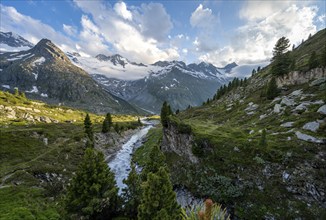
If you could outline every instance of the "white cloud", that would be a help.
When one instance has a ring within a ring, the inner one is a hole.
[[[163,41],[165,41],[170,31],[173,27],[170,16],[169,15],[166,11],[164,7],[161,3],[150,3],[148,4],[142,4],[140,8],[136,8],[133,12],[135,16],[136,21],[139,22],[139,26],[142,34],[145,37],[152,38],[158,41],[158,42]]]
[[[225,65],[226,63],[235,61],[239,64],[248,64],[258,62],[265,62],[270,60],[273,48],[276,42],[280,37],[284,36],[288,38],[292,44],[298,45],[303,39],[307,39],[308,35],[316,33],[317,28],[313,21],[315,21],[318,9],[314,6],[310,6],[282,3],[279,8],[274,7],[270,2],[259,2],[260,4],[270,5],[270,8],[266,9],[262,8],[263,13],[257,12],[257,14],[253,15],[249,12],[258,6],[249,1],[242,12],[240,14],[247,22],[246,24],[238,28],[235,36],[230,36],[230,44],[220,49],[200,55],[200,60],[211,62],[217,65]],[[247,9],[248,5],[251,5],[251,10]]]
[[[202,4],[200,4],[192,14],[190,18],[190,24],[194,27],[205,28],[209,28],[213,25],[218,21],[215,15],[213,15],[212,10],[208,8],[204,8]]]
[[[123,18],[127,20],[132,20],[132,15],[131,13],[127,8],[126,4],[123,2],[118,2],[114,5],[114,9],[117,14]]]
[[[202,4],[201,3],[191,15],[190,20],[190,22],[191,26],[198,29],[198,35],[193,43],[194,46],[195,44],[195,51],[202,52],[210,52],[215,50],[218,49],[218,44],[217,37],[219,30],[218,31],[219,20],[219,16],[214,15],[212,10],[209,8],[204,8]]]
[[[131,11],[133,20],[127,20],[118,15],[115,10],[109,7],[103,2],[98,1],[90,3],[89,1],[75,1],[76,5],[83,10],[83,11],[92,15],[92,20],[89,18],[85,21],[83,26],[87,27],[87,31],[83,31],[84,39],[92,37],[98,39],[99,47],[103,46],[103,49],[108,42],[115,51],[131,60],[138,62],[152,63],[161,60],[168,60],[177,59],[179,56],[177,49],[167,46],[159,46],[159,40],[168,34],[170,27],[164,23],[168,15],[165,11],[164,7],[160,4],[149,3],[148,5],[144,4],[139,8],[135,8]],[[87,49],[92,55],[96,55],[94,50]],[[164,18],[163,22],[158,20]],[[157,21],[156,26],[154,21]],[[163,25],[161,29],[160,25]]]
[[[77,28],[69,25],[63,24],[63,28],[64,32],[70,36],[75,36],[77,33]]]
[[[58,32],[48,25],[43,23],[40,21],[33,18],[29,16],[24,15],[18,12],[14,7],[10,7],[0,4],[1,12],[1,31],[11,31],[18,34],[22,36],[26,39],[35,44],[43,38],[46,38],[51,40],[63,50],[73,50],[74,44],[71,40],[59,32]]]

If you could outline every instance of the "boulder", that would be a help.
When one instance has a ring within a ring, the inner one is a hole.
[[[300,131],[296,131],[295,133],[298,139],[303,140],[308,142],[319,143],[324,143],[326,142],[322,139],[319,139],[309,135],[301,133]]]
[[[274,110],[274,113],[279,113],[282,111],[280,110],[284,110],[283,109],[280,104],[275,104],[274,108],[273,112]]]
[[[289,96],[293,96],[291,97],[296,96],[301,96],[303,92],[302,93],[302,89],[298,89],[300,90],[296,90],[292,92]]]
[[[326,115],[326,105],[324,105],[320,107],[317,111],[318,112],[322,114]]]
[[[295,122],[287,122],[282,124],[279,126],[288,128],[290,127],[293,127],[293,123]]]
[[[319,122],[313,121],[314,122],[309,122],[304,125],[303,128],[303,129],[313,131],[311,132],[316,132],[319,128]]]
[[[45,116],[41,116],[40,119],[41,122],[50,123],[52,122],[51,119]]]
[[[322,78],[317,79],[311,82],[310,85],[311,86],[317,86],[321,84],[326,82],[326,77],[322,77]]]
[[[287,106],[294,106],[295,105],[295,101],[294,100],[287,97],[283,97],[281,103],[282,104],[286,105]]]
[[[250,102],[248,105],[248,106],[245,110],[245,111],[249,111],[248,112],[256,110],[258,107],[258,105],[253,103],[254,102]]]

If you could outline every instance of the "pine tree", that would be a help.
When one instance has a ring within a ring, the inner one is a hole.
[[[287,38],[283,37],[281,37],[276,43],[273,49],[273,56],[272,61],[274,61],[276,59],[280,57],[287,52],[287,51],[290,46],[289,42],[290,42]]]
[[[85,118],[84,123],[85,132],[90,141],[94,142],[94,135],[93,131],[92,122],[91,122],[89,114],[87,113]]]
[[[123,197],[125,201],[125,205],[124,206],[125,212],[130,218],[135,219],[137,218],[138,208],[139,204],[140,206],[142,192],[141,185],[141,180],[140,175],[138,175],[134,165],[132,162],[131,166],[131,170],[127,179],[123,180],[123,183],[127,185],[127,188],[123,188],[122,191],[122,197]]]
[[[114,128],[115,132],[119,134],[120,132],[120,127],[117,122],[116,124],[115,122],[115,124]]]
[[[312,69],[318,67],[318,61],[317,56],[315,51],[313,51],[309,59],[308,66],[309,64],[309,69]]]
[[[175,114],[179,114],[180,112],[180,110],[178,108],[175,113]]]
[[[26,99],[26,96],[24,92],[20,92],[20,96],[24,99]]]
[[[273,77],[270,81],[267,87],[267,89],[266,93],[267,99],[271,99],[270,100],[275,98],[278,94],[278,90],[275,78]]]
[[[326,46],[325,44],[321,57],[321,62],[320,60],[321,66],[322,66],[326,67]]]
[[[176,195],[172,187],[169,176],[165,168],[161,167],[157,173],[149,173],[147,177],[147,181],[143,183],[142,188],[143,190],[141,202],[138,209],[138,220],[177,220],[181,219],[181,209],[176,200]]]
[[[276,44],[273,49],[273,55],[272,62],[273,60],[271,71],[272,74],[277,75],[281,75],[286,73],[289,71],[289,67],[291,63],[291,59],[289,54],[287,51],[290,46],[289,41],[287,38],[283,37],[276,42]]]
[[[140,127],[142,124],[142,123],[139,117],[138,116],[137,122]]]
[[[112,218],[117,209],[118,194],[118,189],[115,182],[114,175],[110,170],[105,161],[102,153],[91,148],[87,148],[81,163],[67,190],[67,194],[65,200],[65,208],[69,215],[76,215],[83,219],[95,219],[101,217]]]
[[[259,65],[257,68],[257,72],[260,72],[261,68]]]
[[[162,105],[160,117],[161,117],[161,122],[163,127],[168,127],[168,118],[169,112],[171,109],[169,111],[169,107],[166,101],[164,101],[163,105]]]
[[[161,168],[159,167],[166,167],[165,158],[164,154],[162,152],[159,148],[159,147],[155,145],[151,150],[149,154],[149,157],[150,159],[145,166],[143,170],[141,175],[143,180],[146,180],[147,174],[151,172],[154,173],[159,172],[157,171]]]
[[[260,141],[260,144],[258,144],[262,147],[266,147],[267,146],[266,133],[266,129],[263,129]]]
[[[107,113],[107,114],[103,122],[102,128],[102,132],[105,133],[109,132],[110,129],[112,125],[112,118],[110,113]]]
[[[15,87],[14,90],[14,94],[15,96],[19,96],[19,91],[17,87]]]

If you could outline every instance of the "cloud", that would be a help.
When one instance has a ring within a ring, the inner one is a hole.
[[[98,55],[96,54],[102,53],[106,54],[109,50],[109,46],[105,44],[105,40],[103,36],[101,34],[99,27],[98,27],[92,22],[88,16],[84,15],[83,15],[81,19],[82,31],[80,32],[78,46],[78,50],[79,52],[83,52],[87,54]],[[77,49],[77,44],[76,47]]]
[[[159,3],[151,3],[147,4],[142,4],[140,8],[136,8],[134,12],[135,16],[135,18],[139,23],[139,25],[141,32],[145,37],[152,38],[158,41],[162,41],[166,40],[169,33],[173,27],[170,16],[169,15],[166,11],[163,5]]]
[[[114,9],[117,14],[123,18],[127,20],[132,20],[132,15],[131,13],[127,8],[126,4],[123,2],[119,2],[114,5]]]
[[[70,36],[76,36],[77,32],[77,28],[69,25],[63,24],[63,28],[64,32]]]
[[[0,3],[1,13],[1,31],[11,31],[20,35],[34,44],[38,43],[42,38],[46,38],[51,40],[63,50],[74,50],[74,43],[68,38],[59,32],[55,30],[50,26],[45,24],[40,21],[33,18],[29,16],[24,15],[20,13],[13,7],[5,6]]]
[[[190,23],[192,27],[205,28],[211,28],[218,20],[214,14],[213,16],[212,10],[208,8],[204,8],[202,4],[201,3],[191,15],[190,19]]]
[[[241,17],[247,21],[244,25],[236,29],[236,34],[233,36],[229,36],[230,40],[230,43],[224,47],[214,51],[203,54],[198,58],[201,60],[211,62],[217,65],[224,65],[228,62],[236,62],[239,64],[248,64],[258,62],[264,62],[269,61],[272,55],[272,51],[275,44],[278,39],[283,36],[287,37],[291,43],[297,45],[301,43],[302,39],[306,39],[311,34],[316,33],[317,29],[316,25],[314,24],[317,14],[318,7],[313,6],[309,6],[284,3],[280,5],[280,8],[275,8],[271,2],[264,3],[258,2],[261,4],[270,5],[269,9],[260,9],[267,14],[257,12],[256,16],[249,13],[248,5],[250,5],[252,10],[258,6],[249,1],[244,7],[246,8],[240,13]]]
[[[201,3],[191,15],[190,19],[190,23],[193,28],[197,28],[198,32],[198,35],[193,43],[193,44],[196,48],[194,50],[200,53],[203,52],[209,52],[218,49],[217,36],[218,34],[219,16],[214,15],[212,10],[209,8],[204,8],[202,4]]]
[[[132,21],[126,19],[116,12],[116,8],[121,7],[122,2],[112,8],[104,2],[100,1],[96,1],[92,2],[88,1],[75,1],[75,4],[86,13],[90,14],[92,18],[88,17],[85,19],[83,26],[86,30],[82,32],[84,39],[91,38],[97,38],[98,46],[103,50],[107,44],[111,45],[113,50],[131,60],[138,62],[152,63],[161,60],[168,60],[177,59],[179,56],[177,49],[168,45],[159,45],[159,40],[162,40],[163,36],[166,36],[170,30],[170,26],[163,23],[167,21],[158,21],[161,19],[166,19],[167,15],[164,8],[161,4],[153,4],[155,3],[144,4],[139,8],[133,7],[132,14]],[[93,49],[88,48],[92,55],[96,55]],[[153,21],[157,21],[156,26]]]

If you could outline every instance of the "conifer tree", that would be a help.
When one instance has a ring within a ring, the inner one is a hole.
[[[278,94],[278,90],[275,78],[273,77],[268,84],[266,93],[267,99],[271,99],[270,100],[275,98]]]
[[[308,66],[309,64],[309,69],[312,69],[318,67],[318,61],[317,56],[315,51],[313,51],[309,59]]]
[[[142,188],[143,190],[141,202],[138,209],[138,219],[141,220],[177,220],[181,219],[181,209],[176,200],[176,195],[172,187],[169,176],[165,168],[161,167],[157,173],[148,173],[147,181],[143,183]]]
[[[151,150],[149,154],[149,157],[150,159],[145,166],[143,170],[141,175],[143,180],[146,180],[147,174],[151,172],[154,173],[158,172],[159,168],[162,167],[166,167],[165,158],[164,154],[162,152],[159,148],[159,147],[155,145]]]
[[[262,147],[266,147],[267,146],[266,133],[266,129],[263,129],[260,141],[260,146]]]
[[[109,132],[110,129],[112,125],[112,118],[110,113],[107,113],[105,118],[103,122],[102,128],[102,132],[105,133]]]
[[[19,96],[19,91],[17,87],[15,87],[14,90],[14,94],[15,96]]]
[[[179,114],[180,112],[180,110],[178,108],[175,113],[175,114]]]
[[[94,136],[92,124],[89,114],[87,113],[85,118],[84,120],[84,124],[85,132],[90,141],[94,142]]]
[[[323,49],[323,51],[321,57],[321,62],[320,63],[322,64],[320,65],[326,67],[326,44]]]
[[[24,92],[20,92],[20,96],[25,99],[26,99],[26,96]]]
[[[116,124],[115,122],[115,124],[114,128],[115,132],[119,134],[120,132],[120,127],[117,122]]]
[[[105,161],[102,153],[91,148],[87,148],[82,161],[68,188],[65,200],[65,206],[66,210],[70,216],[74,216],[79,219],[96,219],[101,217],[112,218],[117,209],[118,194],[118,189],[115,182],[114,175],[110,170]]]
[[[127,179],[123,180],[123,183],[127,185],[127,188],[123,188],[122,191],[122,197],[124,198],[125,202],[125,207],[124,205],[125,212],[128,216],[129,218],[136,219],[137,217],[138,209],[137,211],[139,204],[140,206],[142,192],[141,185],[141,179],[135,168],[135,166],[132,162],[131,166],[131,170],[129,174]]]
[[[288,38],[282,37],[276,43],[273,49],[273,55],[272,62],[273,60],[271,71],[272,74],[277,75],[281,75],[286,73],[289,71],[289,67],[291,63],[291,61],[289,53],[287,51],[290,46]]]
[[[167,127],[168,125],[168,117],[170,113],[171,110],[169,106],[165,100],[163,104],[164,105],[162,105],[160,117],[161,117],[161,122],[163,127]]]

